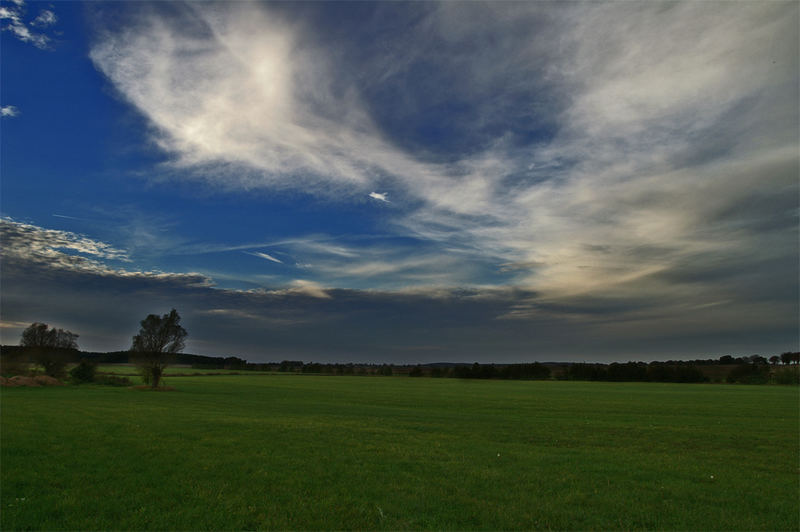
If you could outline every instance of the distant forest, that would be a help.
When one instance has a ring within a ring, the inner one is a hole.
[[[400,375],[414,377],[528,380],[542,379],[603,381],[684,382],[724,382],[797,384],[800,373],[800,352],[786,352],[768,357],[758,355],[738,357],[725,355],[718,358],[645,362],[603,363],[541,362],[510,364],[450,363],[435,363],[415,365],[334,363],[306,363],[302,361],[286,360],[279,362],[253,363],[235,356],[217,357],[180,353],[171,356],[170,365],[199,369],[338,375]],[[130,351],[102,352],[69,351],[65,354],[74,362],[85,360],[98,364],[133,364]],[[1,346],[3,365],[10,360],[23,360],[27,358],[27,348],[20,346]]]

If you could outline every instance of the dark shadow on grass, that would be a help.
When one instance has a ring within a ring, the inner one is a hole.
[[[132,389],[142,391],[166,392],[173,391],[178,391],[174,387],[166,386],[160,386],[155,388],[149,385],[137,385],[131,387]]]

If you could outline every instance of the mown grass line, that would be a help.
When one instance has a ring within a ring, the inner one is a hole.
[[[210,368],[195,368],[184,366],[167,366],[164,373],[165,377],[188,376],[201,376],[238,375],[242,374],[251,376],[260,375],[276,374],[279,372],[271,372],[251,371]],[[140,372],[135,364],[101,364],[96,366],[97,373],[125,376],[139,376]]]
[[[96,386],[2,390],[0,524],[3,530],[199,529],[625,529],[798,530],[798,389],[793,387],[614,383],[477,381],[365,377],[274,376],[180,377],[169,382],[178,392],[155,393]]]

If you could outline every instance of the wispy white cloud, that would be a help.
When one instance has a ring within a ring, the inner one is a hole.
[[[10,321],[0,320],[0,329],[22,329],[30,325],[30,323],[22,321]]]
[[[67,215],[63,215],[55,213],[51,215],[54,217],[73,220],[82,221],[88,221],[84,218],[76,217]]]
[[[786,198],[797,198],[797,4],[788,3],[686,3],[537,4],[437,4],[404,28],[405,36],[386,43],[381,56],[365,59],[356,77],[338,55],[309,38],[313,29],[269,7],[242,3],[228,9],[195,3],[185,14],[191,25],[144,10],[123,31],[100,34],[90,56],[119,91],[153,123],[159,145],[175,156],[175,164],[226,188],[273,187],[337,196],[356,202],[365,196],[384,202],[389,191],[411,207],[391,214],[395,233],[431,243],[445,257],[453,249],[475,260],[494,262],[505,283],[517,283],[559,298],[636,286],[650,297],[675,285],[663,280],[692,260],[728,260],[747,270],[752,257],[768,255],[789,259],[796,245],[796,210]],[[449,158],[436,158],[393,137],[367,99],[383,86],[408,87],[408,101],[392,102],[400,117],[412,121],[423,97],[428,102],[468,102],[470,124],[457,124],[472,149]],[[334,260],[335,244],[297,241],[292,256],[337,280],[348,272],[380,280],[405,271],[423,278],[439,267],[451,284],[471,282],[446,259],[429,268],[398,260],[382,249],[337,247],[340,260]],[[439,69],[446,82],[413,94],[415,68]],[[754,192],[765,200],[742,209]],[[476,39],[491,39],[492,47],[472,46]],[[534,140],[520,143],[526,131]]]
[[[57,18],[54,12],[49,10],[42,10],[39,14],[31,23],[32,26],[43,28],[48,27],[53,25],[57,22]]]
[[[266,253],[262,252],[244,251],[243,253],[258,257],[263,259],[281,264],[283,264],[282,261]]]
[[[213,308],[211,309],[197,309],[192,312],[196,316],[209,316],[216,319],[222,318],[231,320],[239,323],[243,321],[250,322],[255,322],[262,327],[291,327],[306,323],[310,320],[297,313],[285,313],[285,315],[275,315],[275,313],[270,313],[258,312],[258,309],[254,309],[244,310],[240,308]]]
[[[0,109],[0,116],[5,117],[17,117],[20,113],[18,108],[12,105],[2,106]]]
[[[514,264],[517,281],[554,295],[603,290],[676,268],[701,251],[727,256],[746,269],[747,257],[769,253],[791,259],[796,215],[784,194],[796,197],[797,89],[796,24],[797,7],[787,5],[682,3],[665,10],[655,4],[622,4],[588,4],[556,11],[553,23],[561,32],[558,58],[552,56],[554,48],[529,47],[515,53],[513,61],[535,60],[534,55],[545,55],[559,64],[550,72],[563,97],[558,116],[559,130],[549,142],[531,149],[487,152],[477,159],[470,182],[475,192],[463,202],[469,217],[459,216],[432,201],[402,221],[420,237],[459,243],[467,241]],[[472,16],[444,20],[455,39],[480,32]],[[479,71],[499,80],[513,64],[503,59],[472,65]],[[773,198],[746,216],[736,209],[756,190]],[[771,235],[785,244],[768,249],[756,227],[769,219],[777,223]],[[511,20],[496,19],[507,31],[496,32],[504,42],[522,44]],[[653,285],[638,285],[645,296],[653,296]],[[536,17],[537,5],[515,18]],[[770,203],[784,206],[776,211],[765,206]]]
[[[296,279],[290,283],[288,287],[277,289],[258,289],[250,292],[257,294],[300,296],[305,296],[317,299],[331,299],[332,297],[328,290],[322,285],[314,281],[302,279]]]
[[[213,281],[206,276],[194,273],[172,273],[168,272],[132,270],[112,266],[115,262],[130,263],[131,261],[126,251],[76,233],[42,228],[38,226],[15,221],[3,216],[0,220],[0,240],[3,245],[4,267],[9,268],[13,264],[23,265],[28,264],[56,272],[78,272],[122,278],[138,278],[162,281],[175,281],[196,286],[213,286]]]
[[[67,250],[103,259],[130,261],[126,252],[101,242],[71,232],[47,229],[30,224],[15,221],[7,217],[1,217],[0,222],[3,232],[3,241],[5,251],[12,253],[25,255],[30,258],[37,256],[48,257],[54,256],[54,250],[59,249]]]
[[[371,192],[369,195],[370,198],[384,202],[390,202],[387,198],[388,194],[387,193],[383,193]]]
[[[363,180],[361,167],[368,163],[331,155],[338,150],[349,152],[345,147],[354,133],[333,119],[307,112],[307,107],[314,104],[317,91],[325,91],[324,64],[315,64],[311,55],[304,58],[301,43],[284,22],[253,6],[229,6],[225,10],[198,4],[185,16],[196,19],[203,37],[196,35],[197,28],[173,27],[155,13],[140,20],[140,25],[119,33],[109,34],[92,49],[91,55],[96,64],[137,107],[148,116],[159,129],[158,142],[166,149],[179,156],[178,163],[184,165],[215,165],[218,172],[228,165],[248,166],[260,171],[258,176],[246,176],[236,185],[253,186],[264,185],[281,186],[289,173],[294,186],[304,187],[301,172],[323,173],[341,184],[356,183]]]
[[[57,19],[55,13],[49,10],[41,10],[39,14],[34,20],[27,22],[25,20],[26,9],[24,1],[14,0],[11,5],[0,6],[0,31],[8,31],[21,41],[28,42],[41,49],[46,49],[50,46],[51,38],[44,33],[37,32],[32,30],[31,26],[44,29],[56,23]]]
[[[425,287],[464,286],[491,284],[488,280],[504,272],[497,272],[492,262],[476,252],[469,252],[457,248],[445,249],[422,242],[406,238],[404,243],[390,241],[379,235],[368,238],[340,236],[313,235],[308,237],[291,239],[268,243],[271,248],[279,248],[293,259],[294,275],[310,278],[327,286],[358,288],[404,289],[415,286]]]

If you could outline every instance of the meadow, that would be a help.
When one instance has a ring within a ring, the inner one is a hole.
[[[730,385],[433,379],[291,375],[222,375],[166,378],[174,393],[88,385],[45,388],[2,388],[0,526],[3,530],[416,529],[555,529],[798,530],[799,400],[798,387]]]

